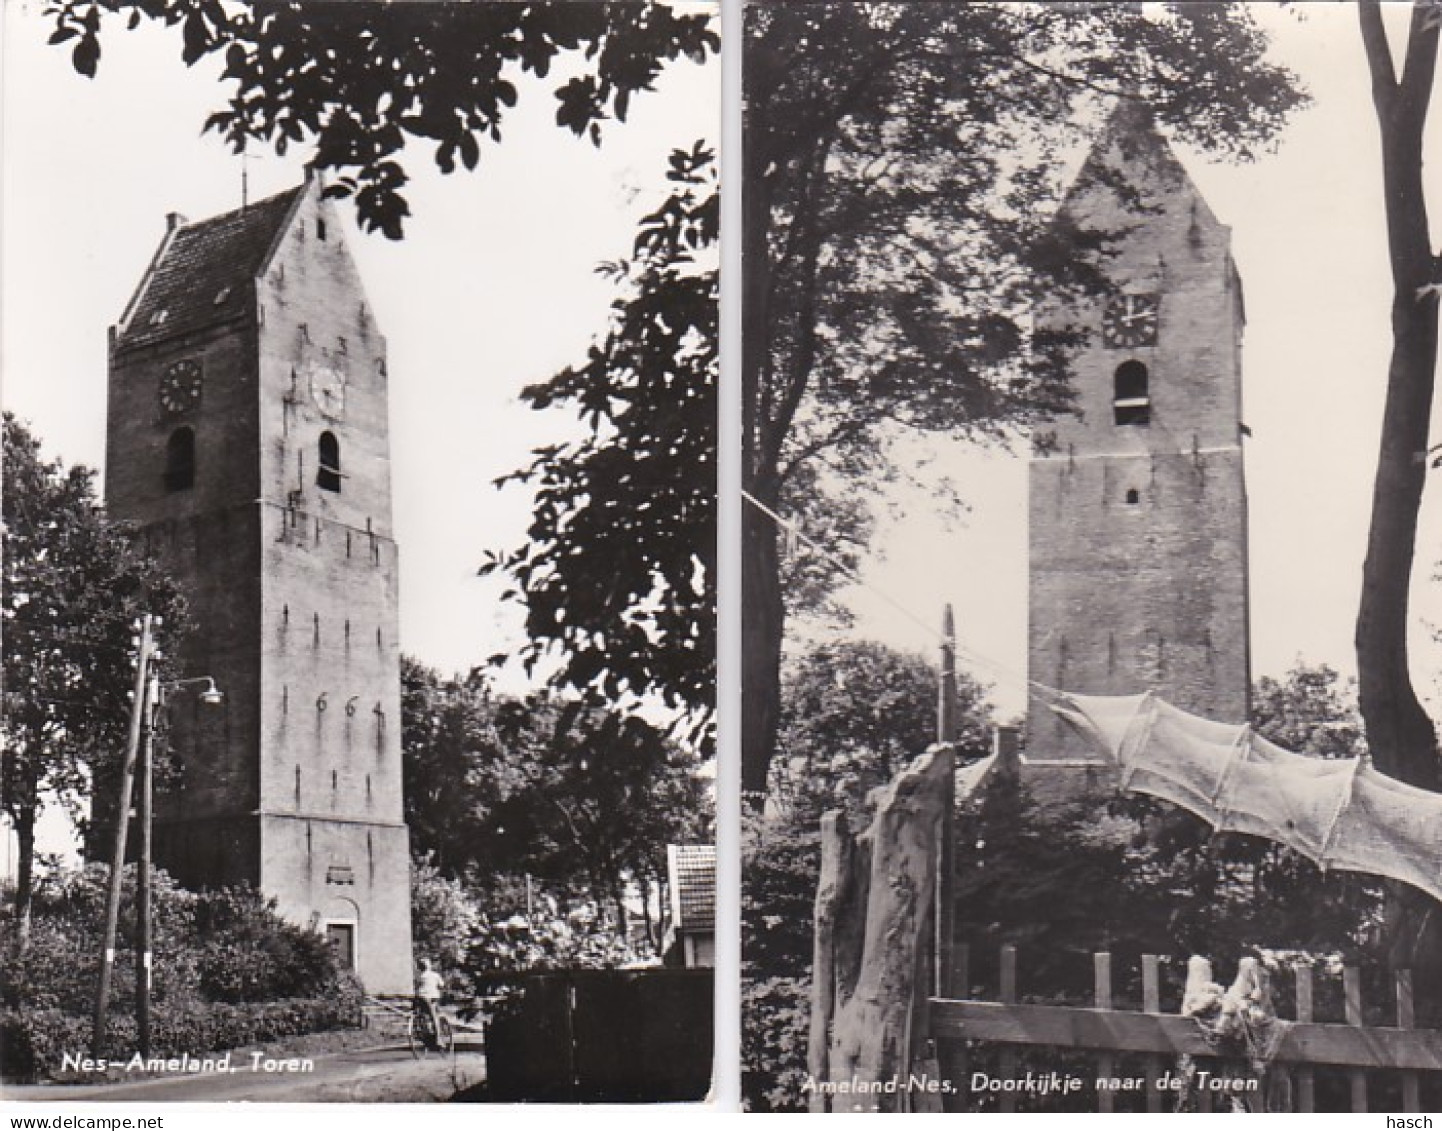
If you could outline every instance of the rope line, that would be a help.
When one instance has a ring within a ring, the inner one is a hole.
[[[875,596],[944,645],[954,648],[957,653],[990,670],[1015,686],[1024,687],[1044,699],[1062,700],[1068,697],[1066,692],[1021,674],[1006,664],[981,654],[949,637],[934,625],[929,623],[883,589],[865,580],[850,566],[831,551],[807,535],[796,523],[784,518],[743,489],[741,493],[744,499],[778,526],[783,532],[808,546],[854,584]]]

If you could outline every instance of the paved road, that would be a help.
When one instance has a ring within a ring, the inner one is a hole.
[[[91,1085],[41,1085],[4,1088],[5,1098],[21,1101],[86,1100],[153,1102],[184,1101],[385,1102],[448,1101],[456,1092],[479,1085],[485,1078],[485,1057],[479,1052],[460,1048],[450,1057],[431,1056],[417,1061],[403,1044],[384,1047],[320,1055],[310,1058],[310,1069],[299,1071],[255,1071],[248,1050],[235,1050],[228,1074],[184,1074]]]

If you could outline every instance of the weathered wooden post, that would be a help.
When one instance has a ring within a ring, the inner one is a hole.
[[[814,917],[812,999],[808,1051],[808,1072],[814,1086],[831,1079],[829,1063],[832,1026],[838,993],[837,968],[838,917],[843,904],[854,887],[855,875],[853,860],[855,844],[842,811],[832,811],[823,816],[821,826],[821,863]],[[830,1110],[827,1094],[818,1087],[810,1093],[808,1107],[812,1113],[824,1113]]]
[[[830,1009],[830,1038],[823,1078],[812,1077],[816,1084],[840,1084],[830,1099],[832,1111],[906,1110],[912,1105],[906,1086],[911,1072],[917,989],[930,987],[930,969],[924,962],[935,889],[936,857],[946,785],[954,773],[951,749],[937,746],[916,760],[879,794],[871,827],[847,847],[837,821],[826,827],[838,842],[830,849],[823,840],[823,859],[836,861],[823,880],[817,920],[834,916],[830,937],[831,986],[813,985],[813,1034],[821,1027],[818,1013]],[[834,1001],[825,1005],[828,988]]]

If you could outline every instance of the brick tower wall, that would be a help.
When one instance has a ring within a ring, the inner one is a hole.
[[[392,538],[386,345],[365,302],[359,276],[340,236],[341,224],[327,203],[306,194],[259,284],[262,418],[262,637],[265,656],[261,694],[262,885],[292,918],[357,924],[357,968],[371,992],[409,992],[411,985],[408,856],[401,783],[398,552]],[[317,481],[323,432],[336,437],[341,461],[340,491],[324,490]],[[344,409],[324,413],[314,385],[318,371],[345,375]]]
[[[406,993],[411,989],[408,840],[401,793],[398,553],[392,534],[385,350],[336,218],[314,185],[197,226],[174,225],[126,318],[112,337],[106,495],[113,514],[139,522],[143,541],[159,554],[188,597],[194,629],[181,646],[180,674],[213,676],[226,695],[222,706],[205,706],[189,691],[173,695],[167,713],[177,772],[157,782],[156,862],[191,887],[253,882],[293,921],[319,929],[346,923],[354,933],[357,970],[371,992]],[[201,401],[178,415],[164,412],[156,392],[169,366],[186,358],[199,361],[204,375]],[[167,439],[181,425],[195,429],[196,471],[192,488],[172,491],[164,484]],[[340,491],[324,490],[317,481],[321,436],[329,431],[339,445]],[[343,406],[316,396],[316,373],[345,375]],[[186,293],[191,278],[205,278],[203,296]]]
[[[1064,208],[1081,227],[1113,234],[1102,268],[1116,293],[1159,296],[1156,344],[1127,347],[1105,345],[1101,330],[1108,294],[1053,315],[1057,323],[1078,323],[1092,333],[1072,367],[1077,416],[1058,420],[1033,457],[1030,472],[1029,668],[1032,679],[1062,690],[1098,694],[1135,694],[1151,688],[1180,707],[1226,722],[1246,721],[1250,686],[1247,567],[1247,508],[1240,435],[1242,300],[1227,228],[1218,222],[1151,123],[1117,122],[1081,175]],[[1035,697],[1027,720],[1029,758],[1084,758],[1092,753]],[[1115,370],[1131,360],[1148,369],[1149,424],[1118,424],[1113,411]]]

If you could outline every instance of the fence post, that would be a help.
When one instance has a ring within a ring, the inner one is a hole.
[[[1095,1007],[1099,1010],[1108,1011],[1112,1009],[1112,983],[1111,956],[1109,952],[1096,952],[1094,956],[1094,985]],[[1097,1075],[1098,1079],[1097,1094],[1098,1112],[1111,1113],[1114,1109],[1114,1096],[1109,1086],[1100,1085],[1101,1080],[1109,1081],[1115,1076],[1116,1062],[1112,1053],[1100,1053],[1097,1058]]]
[[[1000,1001],[1005,1004],[1017,1004],[1016,958],[1016,948],[1012,945],[1004,945],[1000,952]],[[999,1077],[1003,1080],[1013,1079],[1016,1075],[1017,1053],[1012,1045],[1004,1045],[999,1056]],[[1015,1110],[1015,1093],[1002,1091],[998,1104],[999,1111],[1012,1114]]]
[[[1397,1028],[1402,1029],[1412,1029],[1415,1025],[1412,970],[1408,969],[1398,969],[1395,976],[1397,1015]],[[1419,1076],[1415,1071],[1402,1072],[1403,1112],[1412,1113],[1420,1112]]]
[[[1308,1024],[1314,1020],[1313,991],[1313,972],[1310,965],[1302,964],[1295,968],[1296,1021]],[[1313,1113],[1315,1109],[1314,1070],[1310,1065],[1304,1064],[1297,1069],[1297,1110],[1302,1113]]]
[[[808,1057],[808,1070],[814,1085],[829,1080],[831,1028],[836,1004],[836,947],[837,909],[852,884],[852,862],[851,839],[844,812],[830,811],[823,815],[821,823],[821,862],[814,916],[813,969]],[[814,1114],[829,1111],[828,1096],[818,1086],[811,1094],[807,1105]]]
[[[1142,962],[1143,1011],[1150,1014],[1160,1014],[1159,960],[1157,955],[1143,954]],[[1162,1111],[1162,1097],[1158,1087],[1160,1062],[1157,1056],[1149,1055],[1145,1063],[1147,1112],[1153,1113]]]
[[[945,1073],[954,1085],[955,1091],[943,1097],[943,1109],[948,1112],[958,1112],[967,1110],[967,1090],[969,1079],[969,1059],[965,1041],[948,1041],[943,1048]],[[956,996],[970,998],[969,945],[964,943],[957,943],[953,952],[953,989]]]
[[[1344,967],[1343,976],[1345,1019],[1347,1024],[1359,1027],[1363,1025],[1362,987],[1360,970],[1355,967]],[[1349,1071],[1351,1090],[1351,1105],[1353,1113],[1364,1113],[1368,1110],[1366,1069],[1354,1068]]]

